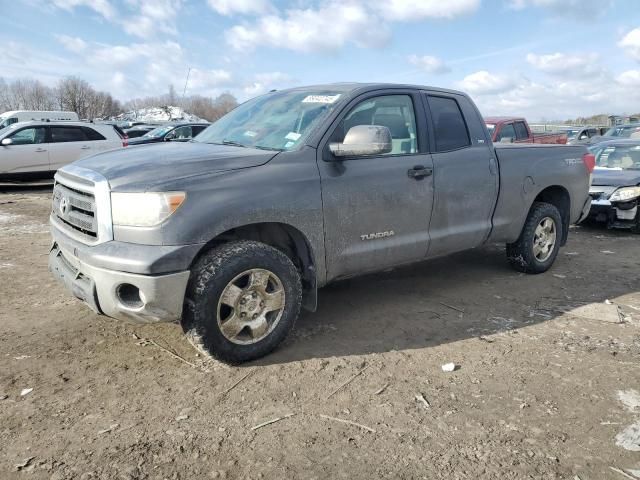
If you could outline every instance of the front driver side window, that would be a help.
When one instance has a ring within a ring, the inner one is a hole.
[[[33,128],[27,128],[20,130],[9,137],[12,141],[12,145],[21,145],[40,144],[45,142],[45,127],[35,127]]]
[[[174,130],[172,138],[177,139],[188,139],[192,138],[192,135],[191,126],[182,126],[184,127],[179,127]]]
[[[339,125],[334,135],[334,141],[342,142],[349,129],[358,125],[372,125],[385,126],[390,130],[392,139],[392,151],[384,155],[412,154],[418,152],[415,114],[412,100],[409,95],[387,95],[368,99],[355,106],[346,116]]]

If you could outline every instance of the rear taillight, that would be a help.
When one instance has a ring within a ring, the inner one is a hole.
[[[585,166],[590,174],[592,173],[595,167],[596,162],[595,155],[591,153],[585,153],[583,156],[583,161],[585,165]]]
[[[125,134],[122,139],[123,144],[122,142],[123,147],[127,147],[128,145],[128,136]]]

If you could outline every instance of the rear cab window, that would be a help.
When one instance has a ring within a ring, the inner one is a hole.
[[[435,150],[438,152],[445,152],[465,148],[471,146],[471,142],[468,128],[462,112],[457,100],[450,97],[432,95],[428,95],[427,97],[434,128],[435,144]]]
[[[513,123],[509,123],[507,124],[503,124],[500,129],[495,140],[499,142],[503,140],[514,141],[516,138],[516,132]]]

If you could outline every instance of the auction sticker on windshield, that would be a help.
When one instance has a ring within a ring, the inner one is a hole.
[[[302,100],[302,103],[318,103],[331,104],[338,100],[341,94],[334,95],[309,95]]]

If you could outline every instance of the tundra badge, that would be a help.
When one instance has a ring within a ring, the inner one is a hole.
[[[393,236],[396,233],[392,230],[388,231],[374,233],[366,234],[360,236],[361,240],[370,240],[384,238]]]

